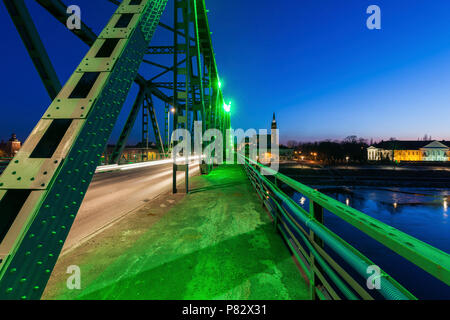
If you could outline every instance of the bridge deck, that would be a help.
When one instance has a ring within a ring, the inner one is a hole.
[[[82,247],[60,258],[47,288],[44,298],[76,299],[309,299],[309,289],[280,236],[276,233],[267,213],[263,208],[241,166],[220,166],[208,176],[197,176],[192,179],[193,192],[184,197],[134,240],[128,239],[126,245],[121,246],[120,235],[108,236],[108,245],[99,244],[81,254]],[[68,275],[64,272],[70,263],[81,267],[82,290],[68,290],[65,285]],[[133,230],[125,230],[120,234],[133,233]],[[101,240],[93,238],[94,243]]]

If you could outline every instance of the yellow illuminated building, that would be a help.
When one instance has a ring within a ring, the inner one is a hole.
[[[389,141],[383,141],[373,146],[371,146],[367,149],[368,153],[368,161],[382,161],[387,160],[401,162],[428,162],[432,161],[439,162],[445,162],[450,161],[450,141],[405,141],[391,140]]]
[[[397,161],[423,161],[422,152],[419,150],[394,150],[394,160]]]

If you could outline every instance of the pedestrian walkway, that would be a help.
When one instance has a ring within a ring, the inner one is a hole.
[[[60,279],[50,281],[49,286],[57,286],[58,290],[48,289],[55,294],[48,298],[65,299],[309,299],[309,289],[281,237],[276,232],[267,213],[262,206],[242,167],[237,165],[222,165],[206,176],[198,176],[191,179],[193,190],[172,207],[144,233],[120,250],[121,242],[117,240],[117,244],[113,251],[100,243],[96,249],[86,253],[80,262],[82,285],[81,290],[68,290],[64,284],[68,276],[60,271]],[[100,259],[103,266],[102,270],[96,270],[96,277],[89,276],[89,272]],[[71,257],[63,257],[68,261],[76,264],[77,250],[70,253]],[[57,265],[58,269],[68,266]],[[83,274],[87,275],[83,282]]]

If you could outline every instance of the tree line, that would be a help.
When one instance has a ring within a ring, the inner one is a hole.
[[[356,136],[350,136],[342,140],[327,140],[316,142],[299,142],[292,140],[287,142],[288,147],[296,150],[302,153],[298,154],[305,157],[305,159],[314,159],[322,161],[329,164],[353,162],[354,163],[362,163],[367,162],[367,148],[369,147],[369,143],[366,139],[360,138]],[[313,156],[310,154],[318,154]],[[373,141],[369,142],[373,144]]]

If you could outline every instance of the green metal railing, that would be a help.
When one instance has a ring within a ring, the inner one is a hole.
[[[330,230],[324,225],[323,216],[324,209],[350,224],[378,242],[427,272],[446,284],[450,286],[450,255],[346,205],[244,156],[238,155],[251,181],[263,203],[270,213],[277,228],[294,254],[296,259],[308,277],[312,298],[327,299],[374,299],[374,290],[370,290],[366,284],[369,277],[368,268],[375,265],[371,260]],[[381,270],[378,279],[372,277],[371,280],[378,280],[380,285],[377,291],[386,299],[393,300],[408,300],[417,298],[385,272]],[[280,189],[282,185],[291,188],[309,199],[309,211],[304,209]],[[339,263],[331,256],[336,256],[345,263],[346,267]]]

